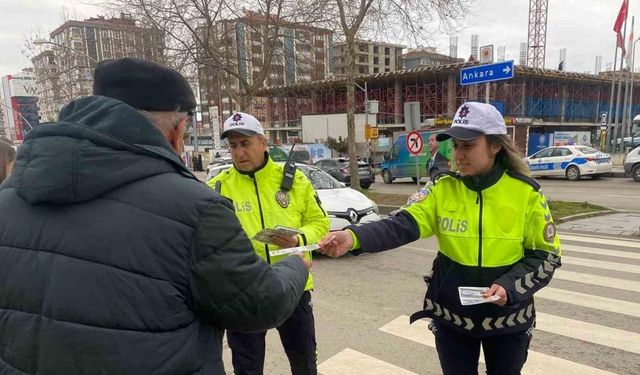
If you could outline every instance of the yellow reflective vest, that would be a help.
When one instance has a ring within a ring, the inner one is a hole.
[[[253,238],[255,234],[264,228],[273,228],[279,225],[299,229],[302,233],[299,237],[299,245],[316,244],[329,230],[329,220],[311,183],[301,171],[296,171],[291,189],[285,193],[279,188],[283,177],[283,166],[274,162],[269,157],[263,168],[251,173],[243,173],[233,167],[208,181],[208,185],[215,189],[219,184],[219,193],[233,201],[236,214],[244,230],[249,238]],[[268,262],[274,263],[282,259],[287,255],[270,257],[268,252],[279,248],[274,245],[269,245],[251,239],[253,246],[257,254]],[[309,290],[314,288],[313,278],[310,273],[304,290]],[[311,252],[305,252],[305,258],[311,261]]]

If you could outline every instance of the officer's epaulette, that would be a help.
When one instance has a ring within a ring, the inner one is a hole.
[[[506,172],[509,176],[522,181],[530,185],[538,192],[541,188],[540,184],[536,182],[533,178],[527,176],[511,170],[507,170]]]
[[[444,170],[437,173],[434,177],[434,184],[437,183],[438,180],[446,175],[447,176],[449,176],[458,179],[460,178],[460,176],[457,172],[453,172],[448,170]]]

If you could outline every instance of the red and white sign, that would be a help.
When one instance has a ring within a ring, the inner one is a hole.
[[[424,141],[421,135],[418,131],[412,131],[407,135],[406,142],[407,147],[410,153],[414,156],[419,155],[422,151],[424,145]]]

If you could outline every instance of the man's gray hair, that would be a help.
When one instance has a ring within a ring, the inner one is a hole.
[[[175,129],[175,128],[184,117],[188,116],[188,112],[180,112],[174,111],[170,112],[162,111],[151,111],[139,110],[151,123],[164,133],[170,132]]]

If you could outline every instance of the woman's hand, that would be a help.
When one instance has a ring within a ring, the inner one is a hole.
[[[331,232],[321,239],[318,243],[320,247],[317,251],[323,254],[327,255],[331,257],[339,257],[343,255],[349,251],[353,246],[353,239],[351,233],[345,229],[341,231]]]
[[[484,292],[483,295],[484,298],[488,298],[495,295],[496,296],[500,297],[498,300],[490,302],[500,306],[504,306],[507,302],[508,297],[506,291],[503,287],[498,284],[494,283],[495,284],[492,284],[488,291]]]

